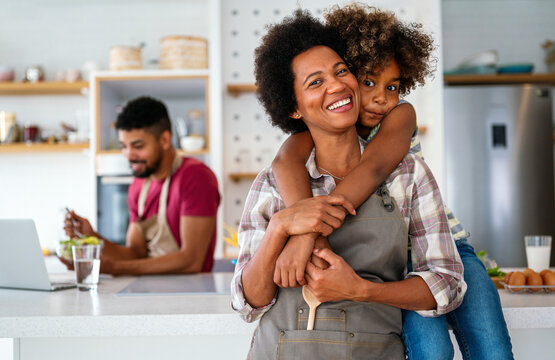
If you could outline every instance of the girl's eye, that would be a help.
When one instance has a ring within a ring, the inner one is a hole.
[[[397,91],[398,87],[397,85],[390,85],[386,88],[390,91]]]
[[[367,80],[369,79],[363,81],[363,85],[367,86],[369,87],[374,86],[374,82],[371,80]]]

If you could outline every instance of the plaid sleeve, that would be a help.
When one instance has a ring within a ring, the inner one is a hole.
[[[233,278],[231,283],[232,307],[246,322],[252,322],[258,319],[273,306],[277,297],[277,291],[272,301],[266,306],[259,308],[253,308],[247,302],[244,295],[242,283],[242,273],[244,268],[251,259],[258,248],[263,238],[271,216],[277,212],[283,207],[283,203],[276,190],[270,168],[267,168],[260,173],[254,181],[247,197],[238,232],[239,254]]]
[[[414,155],[414,184],[412,188],[410,212],[409,231],[412,246],[411,250],[413,271],[409,273],[407,277],[419,276],[426,282],[437,303],[436,310],[416,311],[421,315],[427,317],[439,316],[455,309],[461,304],[466,290],[466,284],[463,278],[463,266],[450,231],[447,217],[445,213],[441,194],[432,173],[423,160]]]

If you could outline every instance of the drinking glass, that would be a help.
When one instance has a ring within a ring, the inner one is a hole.
[[[79,290],[85,291],[89,290],[96,291],[97,289],[99,278],[100,260],[99,258],[101,250],[101,245],[78,245],[72,247],[74,270],[75,268],[76,283]]]

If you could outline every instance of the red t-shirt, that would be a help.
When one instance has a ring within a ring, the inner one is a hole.
[[[168,223],[177,244],[181,248],[181,240],[179,230],[179,221],[181,216],[199,216],[216,217],[220,196],[216,177],[210,169],[203,163],[193,158],[184,157],[181,166],[172,176],[170,181],[166,214]],[[144,220],[157,214],[159,206],[159,198],[164,179],[158,181],[153,179],[150,186],[145,205]],[[135,178],[128,189],[128,204],[131,222],[137,221],[138,215],[138,199],[141,188],[145,180],[144,178]],[[213,257],[216,240],[216,231],[214,231],[201,271],[206,272],[211,271],[213,264]]]

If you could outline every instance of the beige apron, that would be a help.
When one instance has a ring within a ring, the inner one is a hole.
[[[401,338],[402,325],[401,310],[395,307],[378,303],[349,301],[329,302],[321,304],[316,311],[314,330],[306,331],[309,309],[302,297],[300,288],[279,288],[277,300],[273,307],[261,318],[255,333],[249,358],[255,360],[266,359],[301,360],[331,359],[335,360],[350,359],[363,359],[384,360],[405,359],[404,348]],[[386,187],[382,185],[367,201],[358,208],[355,218],[349,215],[342,227],[337,230],[328,238],[333,251],[344,258],[360,277],[373,282],[385,282],[402,280],[407,260],[407,227],[395,202],[390,196]]]
[[[181,165],[183,158],[177,155],[172,164],[172,168],[170,173],[166,178],[162,186],[160,194],[158,213],[144,221],[143,218],[148,191],[152,181],[151,177],[148,177],[143,184],[139,195],[138,204],[138,217],[137,224],[141,230],[147,243],[148,257],[156,257],[179,251],[179,248],[167,220],[166,213],[169,189],[170,181],[173,174]]]

